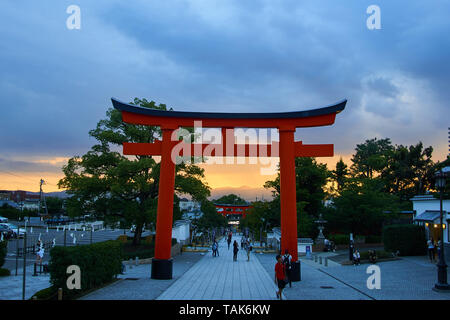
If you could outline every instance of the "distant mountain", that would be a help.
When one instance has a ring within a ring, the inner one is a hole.
[[[65,199],[66,198],[70,197],[71,196],[67,194],[66,191],[62,191],[58,192],[53,192],[45,193],[45,196],[50,197],[56,197]]]
[[[211,190],[211,195],[209,198],[210,200],[217,199],[225,195],[231,194],[235,194],[244,199],[248,201],[252,201],[264,199],[269,201],[273,199],[271,190],[263,188],[254,188],[246,186],[242,186],[240,187],[229,187],[215,188]],[[64,190],[59,192],[44,192],[46,197],[56,197],[64,199],[70,197]],[[27,191],[27,193],[37,195],[40,193],[38,192],[31,192]],[[183,197],[191,198],[185,195]]]
[[[254,188],[246,186],[242,186],[240,187],[229,187],[215,188],[211,190],[211,195],[209,198],[210,200],[217,199],[225,195],[231,194],[235,194],[244,199],[248,201],[252,201],[264,199],[265,200],[273,200],[272,191],[264,188]]]
[[[58,192],[44,192],[44,195],[47,197],[56,197],[64,199],[69,197],[71,196],[67,194],[66,191],[62,191]],[[35,192],[25,191],[29,194],[35,195],[39,195],[39,192]]]

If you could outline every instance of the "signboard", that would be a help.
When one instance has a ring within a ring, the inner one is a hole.
[[[308,245],[306,247],[306,257],[309,258],[311,257],[311,247],[312,246]]]

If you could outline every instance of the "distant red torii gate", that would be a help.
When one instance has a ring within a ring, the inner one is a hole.
[[[253,207],[252,205],[244,205],[224,204],[214,204],[216,208],[216,210],[220,209],[224,209],[220,213],[218,210],[218,213],[222,214],[223,217],[227,217],[227,215],[241,215],[244,219],[246,216]]]
[[[332,125],[335,121],[336,114],[344,110],[347,100],[341,101],[331,106],[304,111],[271,113],[215,113],[167,111],[145,108],[125,103],[112,98],[112,103],[115,108],[122,112],[122,119],[125,123],[161,127],[163,140],[152,143],[123,143],[123,153],[127,155],[161,155],[160,176],[165,178],[159,180],[159,188],[155,248],[155,256],[152,261],[152,270],[151,277],[155,279],[172,279],[171,241],[172,233],[175,172],[175,164],[171,158],[173,148],[180,144],[180,153],[181,157],[188,150],[190,156],[201,156],[207,147],[211,152],[210,156],[244,156],[249,157],[258,156],[261,150],[265,157],[280,157],[281,225],[281,248],[282,252],[288,249],[296,265],[293,277],[294,281],[299,279],[300,270],[298,260],[297,237],[296,185],[295,174],[295,157],[315,157],[334,156],[333,144],[311,145],[305,145],[301,141],[295,142],[294,135],[296,128],[312,127]],[[214,145],[206,144],[201,145],[191,144],[183,146],[184,142],[172,140],[173,132],[181,127],[194,127],[196,121],[201,121],[202,128],[222,128],[222,143]],[[274,142],[268,145],[235,144],[233,131],[235,127],[244,128],[278,128],[280,143]]]

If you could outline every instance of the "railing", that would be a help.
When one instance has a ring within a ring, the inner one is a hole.
[[[36,254],[38,250],[38,249],[37,245],[27,245],[25,249],[21,247],[18,247],[17,250],[17,255],[18,257],[22,257],[25,251],[25,254],[31,253]],[[53,242],[48,242],[43,244],[43,248],[46,250],[51,249],[49,248],[53,247]]]

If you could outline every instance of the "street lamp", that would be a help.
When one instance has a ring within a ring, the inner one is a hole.
[[[444,250],[444,246],[443,221],[443,192],[445,187],[447,174],[448,170],[444,170],[446,169],[450,169],[448,166],[442,170],[442,169],[435,174],[435,184],[436,188],[440,191],[440,224],[441,228],[440,229],[441,233],[440,238],[440,250],[439,261],[437,265],[438,271],[438,281],[435,285],[434,290],[446,290],[444,291],[450,290],[450,287],[447,282],[447,266],[445,262]]]
[[[261,218],[260,234],[260,245],[262,248],[262,233],[263,227],[265,220],[265,218]]]

